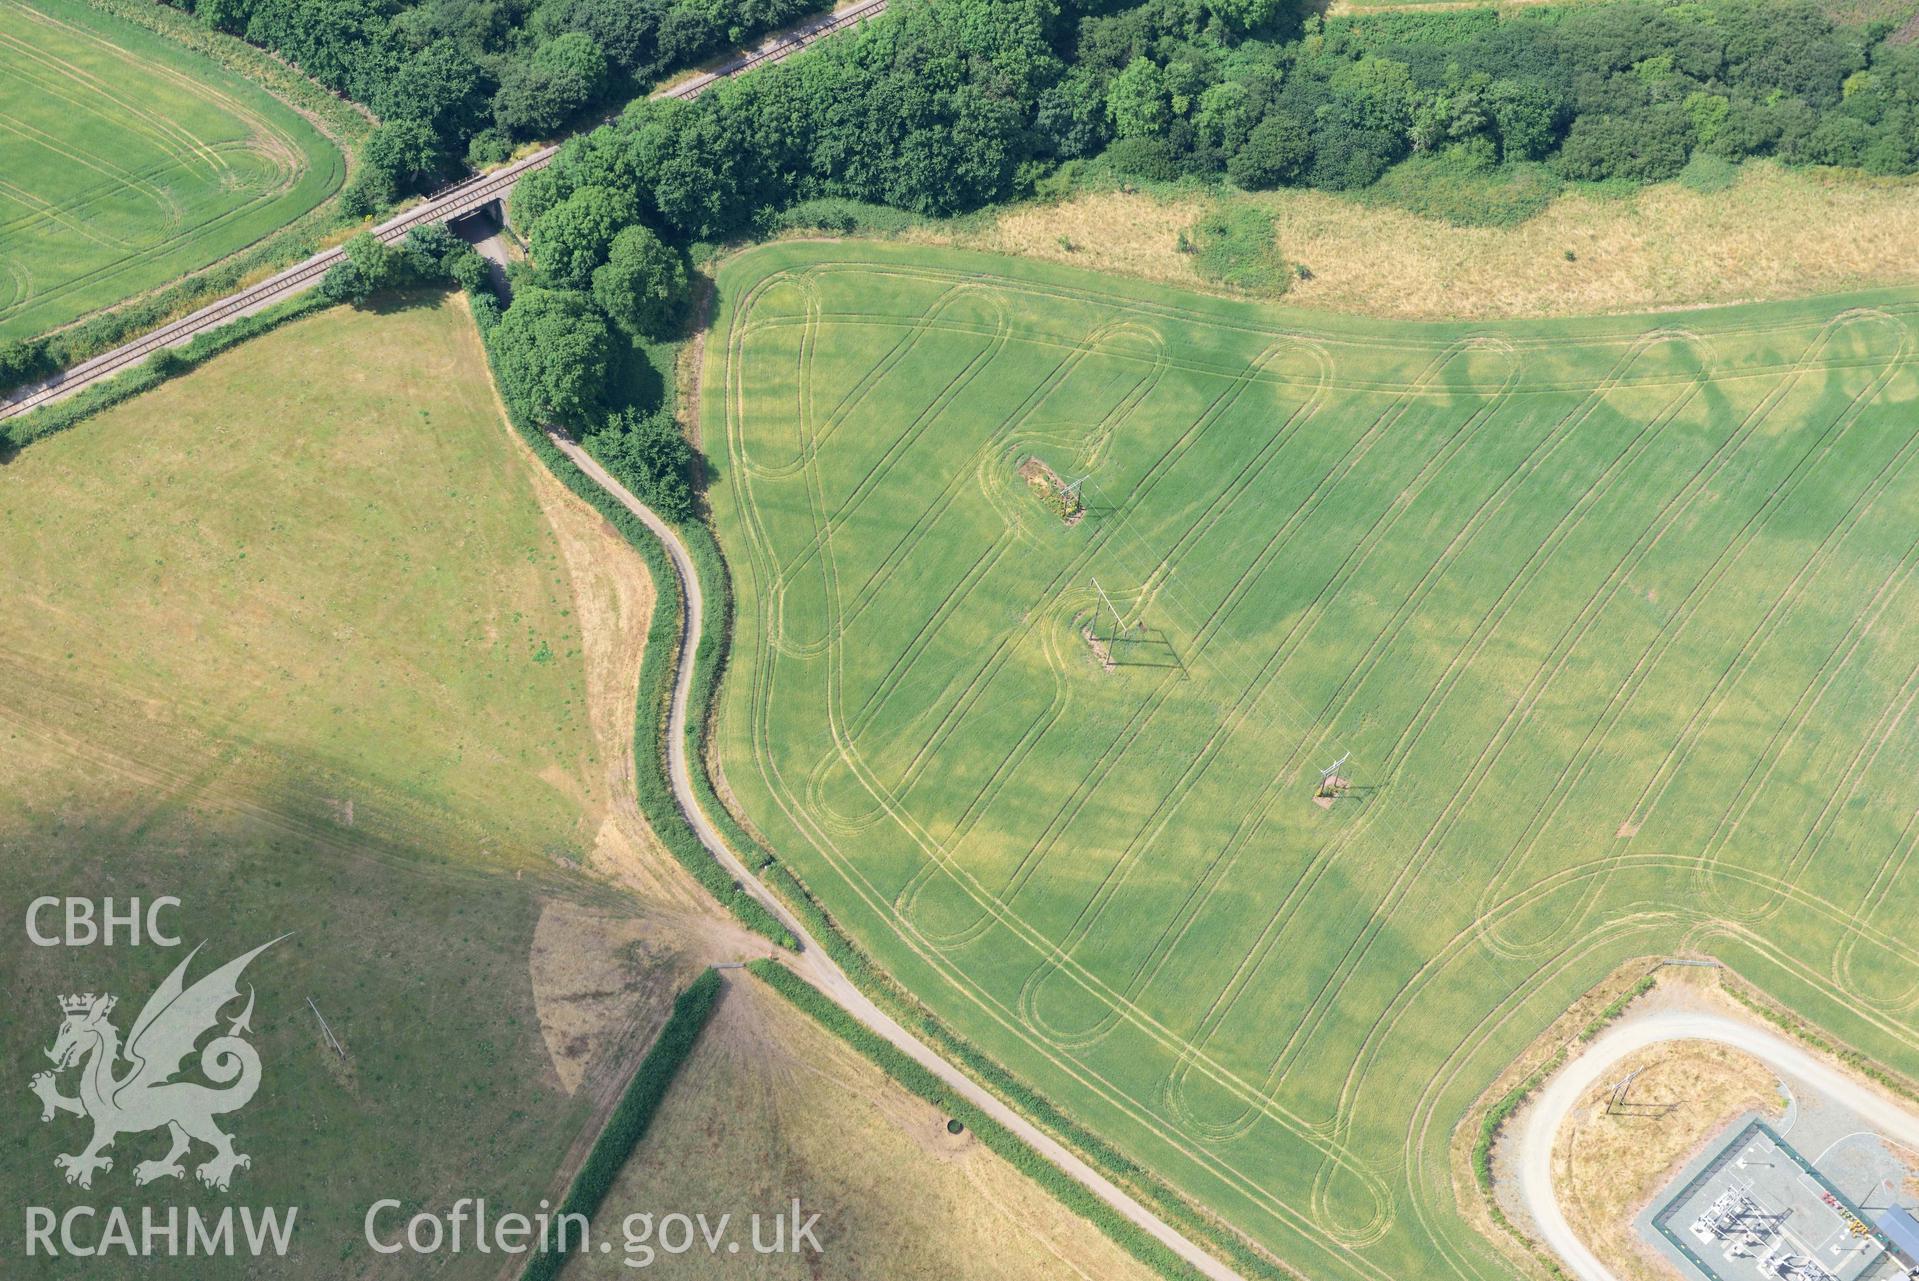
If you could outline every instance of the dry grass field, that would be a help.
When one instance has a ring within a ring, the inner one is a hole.
[[[1633,1219],[1703,1145],[1737,1117],[1752,1111],[1775,1117],[1783,1110],[1777,1076],[1756,1059],[1725,1046],[1701,1042],[1678,1042],[1647,1049],[1619,1063],[1613,1079],[1639,1072],[1623,1105],[1610,1106],[1612,1081],[1596,1086],[1579,1100],[1554,1142],[1555,1177],[1569,1221],[1621,1281],[1673,1281],[1673,1267],[1645,1246],[1633,1229]]]
[[[1300,189],[1230,198],[1271,211],[1283,254],[1312,271],[1287,294],[1288,305],[1405,319],[1450,319],[1587,315],[1790,298],[1919,280],[1919,183],[1841,178],[1756,161],[1728,191],[1703,196],[1675,182],[1656,185],[1631,196],[1562,195],[1539,216],[1512,227],[1462,227],[1329,193]],[[1009,253],[1204,290],[1188,256],[1176,251],[1177,237],[1211,205],[1207,198],[1115,193],[1086,194],[1057,205],[1023,205],[977,222],[915,230],[907,239]]]
[[[566,561],[536,497],[531,463],[496,418],[475,335],[457,302],[373,316],[331,312],[274,333],[21,455],[0,474],[0,549],[10,606],[0,624],[0,647],[19,670],[6,686],[21,703],[60,689],[146,716],[154,731],[244,738],[257,758],[296,762],[363,834],[420,815],[467,832],[463,863],[511,867],[546,866],[590,849],[609,798],[588,722],[581,638]],[[27,783],[40,760],[17,762],[14,783]],[[48,751],[43,766],[58,772],[67,762]]]
[[[536,1198],[601,1105],[609,1072],[565,1078],[541,1031],[535,943],[549,901],[603,895],[560,864],[585,861],[610,810],[607,745],[593,733],[576,588],[532,461],[497,417],[472,324],[456,301],[373,314],[333,311],[298,322],[19,454],[0,473],[0,900],[15,923],[0,941],[15,1016],[0,1031],[0,1054],[23,1066],[52,1040],[61,992],[110,990],[123,1000],[121,1029],[181,954],[161,948],[31,948],[17,910],[36,895],[179,896],[179,933],[208,946],[195,971],[289,931],[250,971],[264,1084],[232,1128],[254,1162],[234,1183],[243,1204],[301,1206],[295,1252],[283,1261],[212,1268],[189,1259],[147,1265],[151,1278],[403,1276],[360,1244],[359,1216],[377,1196]],[[222,1200],[196,1185],[134,1188],[131,1171],[159,1136],[126,1136],[91,1191],[64,1185],[52,1157],[78,1146],[77,1120],[45,1125],[24,1105],[5,1112],[4,1184],[43,1205]],[[614,1036],[643,1034],[658,1018],[642,989],[599,1012]],[[75,1259],[46,1267],[48,1276],[114,1275]],[[315,1001],[347,1051],[343,1059],[324,1040],[306,1000]]]
[[[583,1257],[568,1267],[573,1281],[606,1281],[634,1274],[623,1248],[622,1221],[634,1213],[731,1215],[743,1245],[739,1252],[660,1254],[642,1275],[676,1278],[804,1279],[809,1278],[888,1278],[894,1281],[1145,1281],[1151,1274],[967,1134],[948,1134],[943,1117],[761,984],[742,978],[729,984],[717,1014],[673,1087],[659,1118],[613,1189],[595,1224],[595,1236],[615,1242],[612,1254]],[[758,1211],[769,1243],[771,1214],[788,1210],[794,1197],[819,1218],[820,1253],[757,1255],[746,1224]]]

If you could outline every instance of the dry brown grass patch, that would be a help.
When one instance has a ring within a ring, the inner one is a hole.
[[[578,1090],[590,1070],[604,1062],[607,1050],[635,1021],[658,1024],[679,986],[690,977],[691,965],[680,964],[680,952],[654,937],[657,933],[641,921],[612,916],[563,902],[550,902],[542,910],[532,940],[529,961],[530,979],[542,1035],[562,1086],[570,1094]]]
[[[1672,1267],[1639,1240],[1632,1221],[1687,1160],[1738,1116],[1752,1111],[1775,1115],[1782,1109],[1777,1076],[1758,1060],[1726,1046],[1703,1042],[1672,1042],[1653,1047],[1622,1060],[1609,1078],[1583,1095],[1557,1135],[1554,1147],[1555,1178],[1569,1222],[1621,1281],[1673,1281]],[[1620,1108],[1609,1105],[1614,1083],[1635,1070],[1638,1074]]]
[[[1371,207],[1337,195],[1304,189],[1230,197],[1269,209],[1276,224],[1280,250],[1313,273],[1290,288],[1288,304],[1408,319],[1521,317],[1643,311],[1835,292],[1919,281],[1919,183],[1794,170],[1757,161],[1727,191],[1704,196],[1675,183],[1657,184],[1630,197],[1604,198],[1576,192],[1559,197],[1540,216],[1514,227],[1462,228],[1393,208]],[[907,238],[1038,258],[1204,289],[1176,238],[1211,202],[1200,194],[1167,197],[1115,192],[1085,194],[1056,205],[1016,207],[980,223],[916,229]]]

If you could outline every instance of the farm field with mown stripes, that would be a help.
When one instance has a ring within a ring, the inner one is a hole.
[[[712,502],[737,593],[732,652],[715,730],[718,762],[743,812],[866,949],[955,1028],[1137,1158],[1313,1278],[1503,1278],[1511,1268],[1460,1216],[1452,1132],[1486,1085],[1579,994],[1632,956],[1708,953],[1855,1046],[1903,1071],[1919,1070],[1919,948],[1912,939],[1919,678],[1919,294],[1899,292],[1635,318],[1472,325],[1384,324],[1221,300],[1029,261],[861,243],[793,243],[752,250],[724,266],[702,393]],[[1345,794],[1316,805],[1321,770],[1345,755]]]
[[[344,161],[329,141],[302,116],[255,85],[144,30],[70,0],[0,0],[0,341],[38,334],[209,265],[277,229],[325,199],[344,178]]]

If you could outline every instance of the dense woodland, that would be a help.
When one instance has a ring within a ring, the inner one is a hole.
[[[722,240],[750,232],[772,212],[806,198],[843,197],[930,214],[950,214],[1026,191],[1063,163],[1096,157],[1123,173],[1152,178],[1220,175],[1245,189],[1297,184],[1343,190],[1367,187],[1398,162],[1418,158],[1469,171],[1544,161],[1565,180],[1650,182],[1675,176],[1697,151],[1736,161],[1759,155],[1901,175],[1919,164],[1919,50],[1884,42],[1884,30],[1837,27],[1810,3],[1583,4],[1502,15],[1484,8],[1310,22],[1289,34],[1285,15],[1234,0],[1155,0],[1111,12],[1062,10],[1057,0],[905,0],[888,18],[790,64],[727,83],[691,103],[635,102],[618,122],[572,144],[561,163],[521,186],[514,217],[529,227],[585,189],[613,192],[670,241]]]
[[[166,0],[210,25],[278,53],[319,81],[368,107],[381,122],[367,143],[348,200],[358,212],[369,212],[474,165],[497,163],[519,141],[548,138],[585,115],[626,101],[674,70],[696,64],[821,7],[818,0],[397,0]]]
[[[617,452],[625,432],[601,391],[622,339],[665,334],[686,280],[679,247],[764,233],[798,202],[851,201],[948,216],[1055,184],[1078,168],[1148,179],[1221,181],[1252,190],[1292,184],[1353,191],[1392,177],[1433,185],[1532,170],[1558,182],[1642,183],[1674,177],[1697,155],[1734,163],[1753,156],[1903,175],[1919,168],[1919,49],[1886,41],[1889,28],[1842,28],[1802,0],[1725,0],[1669,5],[1629,0],[1500,13],[1478,8],[1305,21],[1272,0],[1153,0],[1129,5],[1063,0],[897,0],[887,16],[791,62],[723,83],[694,101],[634,101],[617,121],[569,141],[556,163],[519,183],[510,210],[537,263],[496,334],[532,402]]]
[[[1504,182],[1636,184],[1672,178],[1700,158],[1725,166],[1755,156],[1897,176],[1919,170],[1919,47],[1889,39],[1892,26],[1840,27],[1809,0],[1618,0],[1501,12],[1479,7],[1324,19],[1277,0],[895,0],[886,15],[790,61],[721,83],[691,102],[640,97],[660,76],[823,6],[811,0],[176,0],[212,25],[274,50],[380,117],[349,196],[364,210],[472,164],[498,160],[516,140],[548,137],[614,102],[630,102],[618,119],[571,138],[554,164],[519,183],[510,212],[533,252],[503,315],[482,307],[497,366],[512,395],[581,437],[625,478],[676,515],[690,512],[684,444],[627,368],[678,327],[688,284],[687,249],[767,233],[795,206],[840,201],[940,217],[1071,184],[1082,175],[1222,183],[1250,190],[1294,186],[1417,193],[1464,187],[1469,205]],[[425,245],[397,258],[365,245],[329,285],[350,298],[409,275],[445,275]],[[459,258],[469,287],[479,289],[478,267]]]

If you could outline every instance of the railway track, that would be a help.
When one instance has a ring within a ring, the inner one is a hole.
[[[337,247],[323,251],[270,277],[161,326],[136,339],[81,362],[44,381],[15,391],[0,404],[0,422],[77,393],[132,367],[162,349],[182,345],[197,336],[317,286],[329,269],[345,259],[344,251]],[[373,234],[384,243],[396,242],[417,226],[460,218],[506,198],[521,177],[550,163],[560,148],[556,145],[543,148],[499,169],[469,178],[433,193],[421,203],[372,228]],[[654,93],[654,97],[691,100],[720,81],[781,60],[884,11],[888,0],[864,0],[777,35],[723,64]]]

